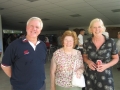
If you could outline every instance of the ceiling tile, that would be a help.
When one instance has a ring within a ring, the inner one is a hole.
[[[0,4],[3,3],[10,1],[8,0],[0,0]]]
[[[29,1],[25,0],[12,0],[11,1],[19,4],[23,4],[26,5],[24,4],[29,3]],[[9,1],[10,1],[10,0],[9,0]]]
[[[17,4],[9,0],[9,1],[2,3],[0,3],[0,7],[5,8],[5,9],[19,5],[20,4]]]
[[[0,8],[5,8],[4,10],[0,10],[0,14],[2,15],[4,26],[3,28],[7,27],[6,24],[9,26],[16,26],[15,28],[19,27],[18,28],[18,29],[23,28],[25,28],[25,24],[24,25],[18,22],[26,22],[30,17],[35,16],[42,18],[41,19],[46,18],[51,19],[47,21],[43,21],[44,23],[44,28],[45,30],[45,26],[59,27],[68,27],[69,25],[74,27],[77,26],[88,26],[91,20],[95,18],[101,18],[105,23],[106,24],[120,24],[120,18],[119,20],[120,14],[119,12],[114,13],[110,10],[116,9],[120,9],[120,0],[39,0],[34,2],[30,2],[27,0],[0,0]],[[81,15],[80,17],[76,17],[74,18],[69,15],[74,15],[72,14],[77,14]],[[23,25],[24,27],[22,27]]]
[[[28,2],[26,5],[26,6],[33,7],[43,6],[51,3],[49,2],[48,2],[45,0],[37,0],[39,1],[32,2]],[[25,5],[25,4],[24,3],[24,5]]]

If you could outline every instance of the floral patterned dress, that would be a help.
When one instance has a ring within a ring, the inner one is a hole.
[[[75,62],[76,62],[76,69],[75,67],[76,70],[80,68],[84,69],[83,68],[84,66],[83,65],[83,61],[80,51],[76,50],[77,53],[73,55],[69,54],[67,54],[62,50],[64,49],[58,49],[58,50],[54,52],[52,60],[54,60],[54,63],[55,61],[57,68],[56,66],[55,80],[55,84],[62,87],[69,87],[67,88],[72,87],[73,87],[72,84],[72,80],[73,70]]]
[[[116,48],[116,46],[115,41],[111,38],[107,38],[104,36],[105,37],[105,41],[99,49],[100,50],[97,50],[93,42],[92,43],[92,38],[87,39],[84,43],[83,48],[84,46],[83,52],[84,50],[84,54],[87,54],[90,61],[91,59],[95,64],[97,60],[102,60],[103,63],[109,63],[111,60],[111,56],[117,54],[118,52]],[[113,81],[114,83],[113,79],[112,72],[111,68],[109,68],[105,70],[102,72],[97,72],[96,70],[94,71],[92,70],[88,67],[87,66],[85,77],[86,75],[86,90],[114,90]]]

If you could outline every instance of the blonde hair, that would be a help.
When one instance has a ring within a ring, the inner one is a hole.
[[[61,38],[62,45],[63,47],[64,40],[66,36],[72,36],[74,41],[73,49],[78,43],[78,38],[76,32],[71,30],[66,30],[63,34]]]
[[[102,25],[103,31],[104,33],[106,29],[102,20],[98,18],[93,19],[90,23],[89,28],[88,26],[88,31],[91,35],[92,34],[91,29],[91,28],[95,22],[100,22]]]
[[[40,22],[41,28],[42,29],[43,28],[43,24],[42,20],[38,17],[32,17],[27,21],[26,25],[28,25],[30,21],[34,20],[38,20]]]

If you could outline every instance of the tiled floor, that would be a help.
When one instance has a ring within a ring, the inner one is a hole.
[[[10,87],[9,79],[4,73],[1,69],[0,67],[0,90],[10,90],[11,86]],[[120,90],[120,71],[117,71],[116,66],[113,67],[113,72],[115,84],[115,90]],[[50,62],[48,62],[45,64],[46,72],[46,86],[47,90],[50,90],[50,75],[49,77],[50,73]]]

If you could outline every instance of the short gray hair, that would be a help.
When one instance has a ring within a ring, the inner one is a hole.
[[[88,28],[88,32],[91,34],[92,34],[91,29],[92,25],[96,22],[101,22],[102,23],[103,31],[104,33],[106,29],[102,20],[98,18],[96,18],[94,19],[90,22],[90,24]]]
[[[42,29],[43,28],[43,24],[42,20],[38,17],[31,17],[27,22],[26,24],[28,25],[30,21],[34,20],[38,20],[40,22],[41,28]]]

